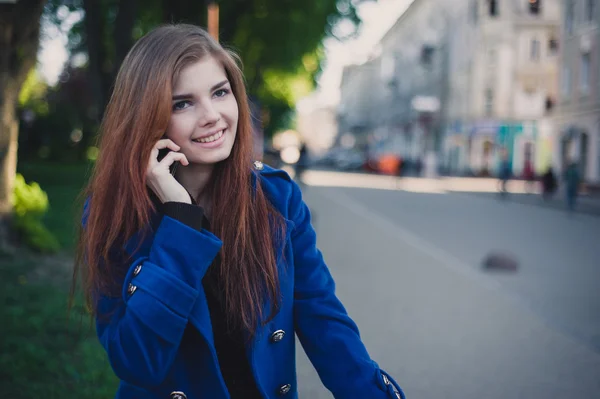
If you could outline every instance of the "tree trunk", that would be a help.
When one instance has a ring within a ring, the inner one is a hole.
[[[5,249],[9,247],[9,232],[12,209],[11,198],[16,171],[18,140],[18,117],[16,111],[20,89],[29,71],[35,66],[39,41],[40,18],[46,0],[21,0],[13,4],[0,4],[0,248]]]
[[[135,21],[137,13],[137,0],[120,0],[118,11],[115,23],[114,36],[116,54],[113,71],[115,77],[123,60],[133,44],[133,36],[132,31]]]
[[[186,23],[195,24],[206,27],[207,4],[205,1],[191,0],[162,0],[163,18],[163,23]]]
[[[84,25],[88,55],[88,76],[96,104],[93,115],[94,121],[99,122],[104,111],[108,97],[108,92],[110,85],[110,71],[106,71],[108,61],[106,55],[106,51],[103,42],[106,26],[103,16],[104,14],[100,0],[83,0],[83,6],[85,14],[84,21]]]

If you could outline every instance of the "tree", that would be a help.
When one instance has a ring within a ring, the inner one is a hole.
[[[10,3],[0,2],[0,246],[6,247],[8,243],[8,232],[10,217],[12,211],[11,196],[16,173],[18,138],[18,123],[17,108],[20,89],[28,73],[35,65],[39,42],[40,20],[44,6],[45,0],[14,0]]]
[[[312,88],[322,55],[320,44],[324,36],[332,33],[332,27],[341,19],[349,19],[357,25],[359,21],[355,8],[362,0],[220,0],[220,41],[235,51],[242,57],[249,93],[268,109],[270,124],[266,131],[272,130],[282,124],[298,96]],[[207,1],[189,0],[147,0],[142,3],[134,0],[49,0],[49,13],[55,15],[58,7],[67,7],[71,10],[85,10],[85,18],[71,30],[73,52],[84,51],[88,54],[88,74],[92,88],[98,103],[98,114],[100,115],[110,94],[110,88],[121,61],[135,39],[162,23],[175,23],[184,22],[205,26]]]

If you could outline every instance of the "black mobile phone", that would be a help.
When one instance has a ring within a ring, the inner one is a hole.
[[[160,149],[157,158],[158,162],[161,162],[168,153],[173,150],[167,148],[163,148],[165,149]],[[179,163],[177,160],[170,165],[169,169],[171,174],[174,175],[177,167]]]
[[[158,162],[161,162],[164,158],[171,150],[172,149],[166,148],[159,150],[158,156],[157,158]]]

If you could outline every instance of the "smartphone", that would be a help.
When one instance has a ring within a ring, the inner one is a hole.
[[[167,148],[163,148],[165,149],[160,149],[157,158],[158,162],[161,162],[168,153],[173,150]]]
[[[165,149],[160,149],[157,158],[158,162],[161,162],[168,153],[173,150],[167,148],[163,148]],[[172,175],[174,175],[176,169],[179,163],[180,162],[176,161],[169,167],[169,169]]]

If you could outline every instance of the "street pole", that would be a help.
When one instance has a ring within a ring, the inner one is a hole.
[[[207,7],[207,16],[208,22],[207,20],[208,32],[218,43],[219,39],[219,7],[216,0],[209,0]]]

